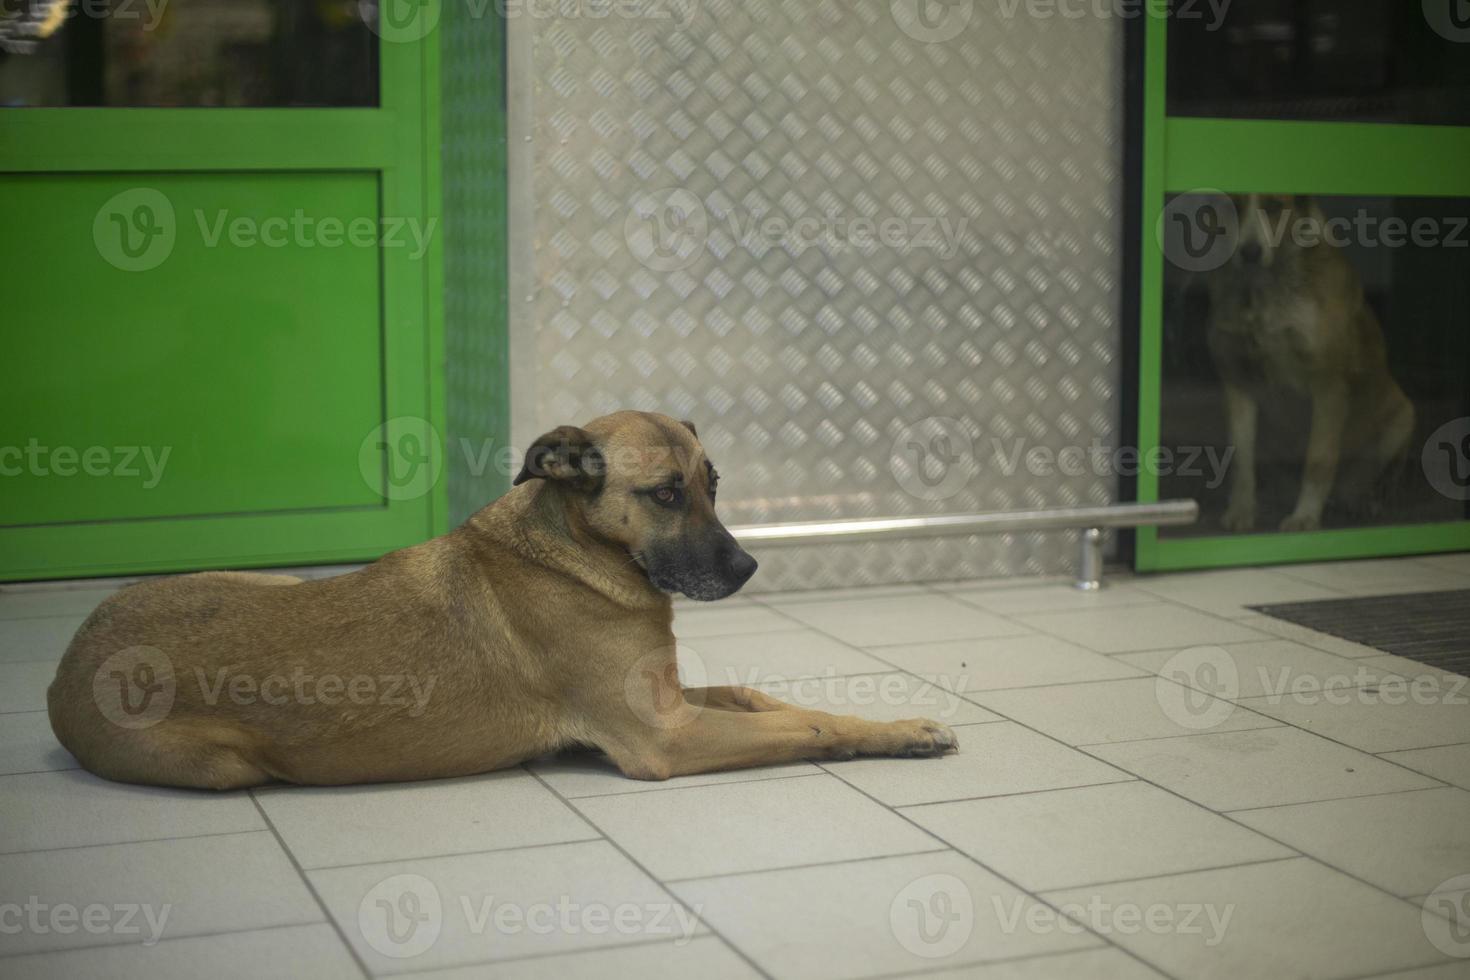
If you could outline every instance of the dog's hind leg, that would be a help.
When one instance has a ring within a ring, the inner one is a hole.
[[[1243,389],[1227,384],[1225,390],[1229,435],[1235,454],[1232,465],[1229,501],[1221,522],[1224,530],[1236,532],[1248,532],[1254,528],[1256,521],[1256,437],[1258,412],[1256,400]]]

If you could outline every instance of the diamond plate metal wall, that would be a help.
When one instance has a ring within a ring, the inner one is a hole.
[[[512,139],[525,144],[510,192],[523,200],[528,220],[513,232],[512,346],[522,345],[523,367],[514,377],[517,436],[632,406],[693,419],[723,475],[721,511],[729,524],[1110,503],[1117,480],[1107,472],[1042,465],[1049,453],[1116,441],[1121,133],[1121,24],[1114,20],[1026,17],[1026,6],[986,0],[787,0],[648,0],[593,18],[590,3],[511,25],[512,105]],[[1052,534],[768,550],[754,587],[769,589],[1063,572],[1073,563],[1073,539]]]

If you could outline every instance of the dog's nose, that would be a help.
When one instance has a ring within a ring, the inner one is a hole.
[[[1244,261],[1250,264],[1256,264],[1260,262],[1263,254],[1263,248],[1258,242],[1249,242],[1241,247],[1241,256]]]
[[[749,554],[739,547],[735,547],[727,562],[730,578],[742,585],[750,579],[758,568],[758,562]]]

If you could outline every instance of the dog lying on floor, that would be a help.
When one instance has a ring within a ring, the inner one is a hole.
[[[507,767],[564,747],[595,746],[629,777],[648,780],[806,759],[847,759],[858,755],[937,756],[958,748],[952,730],[928,719],[883,723],[801,709],[746,687],[683,688],[678,680],[670,593],[714,601],[739,591],[758,566],[715,517],[716,474],[691,425],[655,414],[623,412],[545,434],[529,449],[513,490],[446,536],[392,553],[356,573],[313,582],[282,575],[219,572],[160,579],[125,588],[101,603],[73,638],[48,692],[49,717],[58,739],[87,769],[110,780],[227,790],[266,783],[345,784],[467,775]]]
[[[1211,309],[1208,343],[1224,385],[1230,440],[1236,451],[1228,505],[1221,524],[1227,531],[1248,532],[1256,527],[1256,454],[1258,403],[1273,388],[1289,388],[1310,395],[1313,416],[1296,507],[1280,524],[1280,531],[1316,531],[1335,484],[1345,484],[1349,495],[1368,500],[1382,476],[1406,457],[1415,427],[1415,407],[1390,374],[1381,327],[1364,296],[1362,284],[1345,255],[1322,235],[1328,219],[1311,197],[1251,195],[1233,198],[1239,220],[1239,243],[1228,263],[1207,277]],[[1340,462],[1346,457],[1356,464],[1350,479],[1339,479]]]

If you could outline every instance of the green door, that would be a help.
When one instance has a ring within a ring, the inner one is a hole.
[[[1409,554],[1470,548],[1470,6],[1462,0],[1372,0],[1351,4],[1296,0],[1241,0],[1218,12],[1202,4],[1175,5],[1171,15],[1146,20],[1139,439],[1146,465],[1138,477],[1139,500],[1195,497],[1203,510],[1198,527],[1140,530],[1136,565],[1155,570]]]
[[[0,260],[8,271],[3,318],[5,384],[0,389],[0,580],[358,560],[440,533],[445,523],[441,410],[440,230],[437,203],[437,4],[391,0],[380,7],[276,0],[175,0],[167,5],[78,5],[50,22],[0,24],[15,40],[0,57]]]

